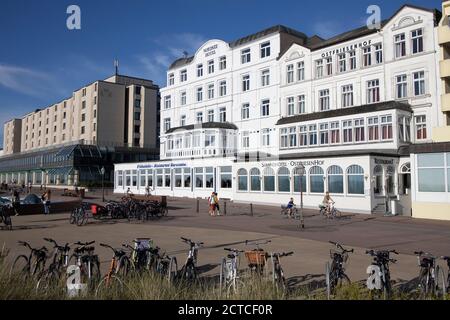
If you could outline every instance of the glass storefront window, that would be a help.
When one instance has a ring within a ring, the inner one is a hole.
[[[178,188],[182,188],[182,169],[175,169],[174,173],[175,175],[175,187]]]
[[[133,187],[137,187],[137,170],[133,170],[132,173],[132,185]]]
[[[140,170],[139,173],[140,180],[140,184],[139,187],[144,188],[146,187],[146,170]]]
[[[147,170],[147,186],[152,187],[153,187],[153,170],[149,169],[151,170]]]
[[[238,172],[238,191],[248,191],[248,177],[247,170],[245,169],[240,169]]]
[[[351,165],[347,170],[347,176],[348,192],[349,194],[360,195],[364,195],[364,169],[361,167],[357,165]]]
[[[186,188],[190,188],[191,186],[191,175],[190,168],[185,168],[184,171],[184,187]]]
[[[204,184],[203,168],[195,168],[195,187],[198,188],[203,188]]]
[[[118,171],[117,174],[117,186],[119,187],[123,187],[123,171]]]
[[[156,173],[156,177],[157,187],[163,187],[163,170],[161,169],[157,169]]]
[[[226,166],[228,167],[222,167],[220,168],[221,182],[221,188],[224,189],[228,189],[232,188],[232,167],[230,166]]]
[[[171,186],[171,170],[169,169],[165,169],[164,172],[164,186],[168,188]]]
[[[267,192],[275,192],[275,174],[273,169],[271,168],[266,168],[264,171],[264,191]]]
[[[290,172],[288,168],[280,168],[278,172],[278,191],[281,192],[290,192]]]
[[[310,169],[310,192],[313,193],[324,193],[324,172],[322,168],[320,167],[315,166]]]
[[[250,170],[251,187],[251,191],[261,191],[261,174],[259,169],[255,168],[254,168]]]
[[[206,188],[214,188],[214,174],[213,176],[214,171],[213,167],[207,167],[206,170],[205,178]]]
[[[331,166],[328,170],[328,191],[333,194],[343,194],[343,189],[344,191],[343,184],[343,171],[341,167],[337,166]]]
[[[445,170],[442,168],[438,168],[432,169],[434,168],[420,169],[419,167],[418,174],[419,188],[419,192],[445,192]]]

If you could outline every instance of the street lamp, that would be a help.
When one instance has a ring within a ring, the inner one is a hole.
[[[105,202],[105,197],[104,182],[105,169],[104,166],[101,168],[102,182],[102,202]]]
[[[306,174],[306,171],[304,166],[302,164],[301,167],[296,168],[295,170],[299,177],[299,182],[300,200],[300,220],[301,226],[304,230],[305,227],[304,225],[303,206],[303,193],[302,182],[303,178]]]

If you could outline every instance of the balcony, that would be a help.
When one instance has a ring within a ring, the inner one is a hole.
[[[449,142],[450,140],[450,126],[446,126],[444,127],[439,127],[433,128],[433,142]]]
[[[447,44],[445,43],[450,43],[450,27],[448,26],[441,26],[439,27],[438,28],[438,40],[440,45]]]
[[[449,93],[441,96],[441,106],[442,112],[450,112],[450,93]]]
[[[446,60],[440,61],[440,74],[441,78],[445,78],[450,77],[450,59],[448,59]]]

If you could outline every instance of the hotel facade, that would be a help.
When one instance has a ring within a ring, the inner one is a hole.
[[[102,180],[101,168],[105,167],[105,181],[113,181],[113,164],[120,162],[154,160],[159,158],[159,87],[149,80],[134,78],[117,74],[102,81],[96,81],[73,92],[72,97],[43,109],[38,109],[18,119],[12,119],[4,124],[4,152],[0,159],[0,182],[10,184],[29,184],[56,187],[80,186],[95,183]]]
[[[448,13],[405,5],[377,29],[362,28],[350,31],[327,40],[315,36],[309,37],[302,33],[283,26],[275,26],[229,43],[219,40],[210,40],[198,49],[194,56],[176,60],[167,71],[167,86],[161,90],[161,114],[160,161],[119,164],[115,165],[115,192],[123,193],[129,190],[143,195],[149,186],[154,194],[180,197],[207,198],[213,190],[221,197],[241,202],[275,205],[286,204],[292,196],[299,204],[301,192],[305,207],[316,208],[322,201],[325,192],[329,192],[340,210],[349,212],[376,213],[391,213],[415,216],[414,205],[425,190],[430,190],[431,202],[441,198],[441,204],[450,208],[450,154],[444,139],[450,140],[448,110],[440,106],[446,97],[442,90],[450,87],[442,75],[442,60],[448,55],[440,37],[449,32]],[[443,160],[444,189],[435,189],[432,170],[421,176],[414,149],[440,145]],[[438,218],[430,212],[429,218],[450,219],[450,209]]]

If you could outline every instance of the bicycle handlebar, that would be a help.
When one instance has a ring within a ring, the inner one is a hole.
[[[54,240],[50,238],[44,238],[44,240],[53,244],[55,249],[56,248],[62,250],[66,250],[70,249],[68,243],[64,244],[66,245],[64,246],[57,245],[59,244]]]
[[[191,245],[197,245],[199,246],[204,245],[204,242],[201,242],[197,243],[193,241],[190,239],[185,238],[181,237],[181,240],[186,243],[189,243]]]
[[[223,249],[226,251],[232,252],[243,253],[244,251],[236,249],[226,248]]]
[[[284,257],[292,256],[294,253],[295,252],[290,252],[286,253],[282,252],[284,253],[274,253],[272,254],[273,256]]]
[[[344,248],[341,244],[331,241],[329,241],[329,243],[334,245],[335,246],[339,249],[342,250],[343,253],[354,253],[354,249],[348,250]]]

